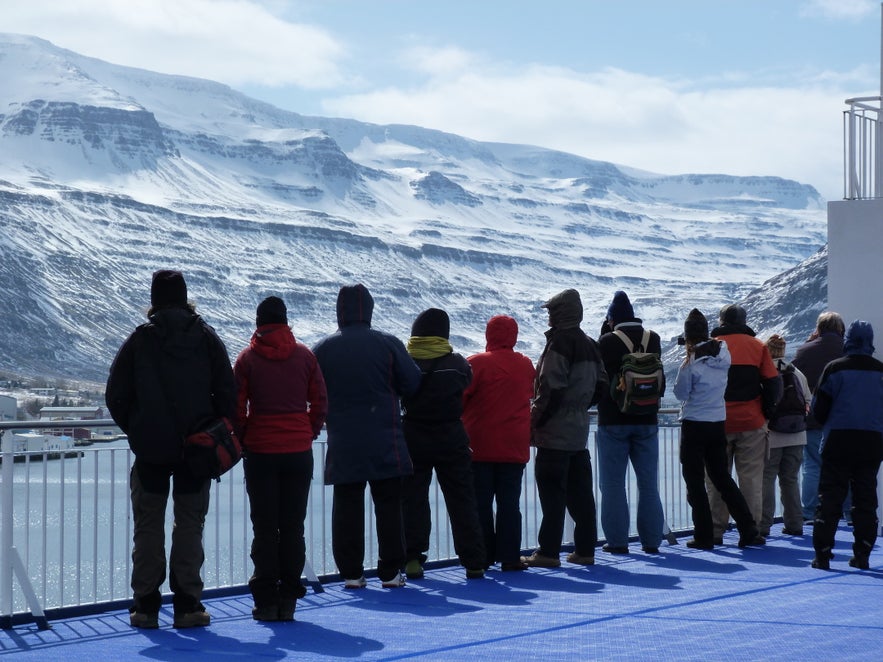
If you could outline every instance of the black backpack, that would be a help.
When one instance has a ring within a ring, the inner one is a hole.
[[[800,382],[797,378],[794,366],[789,363],[779,369],[783,384],[783,394],[768,422],[768,429],[784,433],[796,433],[807,429],[806,422],[807,415],[805,395]]]

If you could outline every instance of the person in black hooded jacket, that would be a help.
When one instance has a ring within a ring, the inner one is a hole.
[[[472,368],[463,356],[454,352],[449,341],[450,320],[446,312],[433,307],[419,314],[414,322],[407,349],[420,368],[422,375],[420,387],[415,393],[403,398],[405,436],[415,472],[405,480],[403,510],[407,558],[406,573],[409,580],[422,578],[431,532],[431,517],[429,492],[433,469],[443,494],[450,522],[455,549],[469,579],[482,578],[487,562],[474,488],[469,441],[461,418],[463,409],[463,393],[472,380]]]
[[[420,371],[398,338],[371,327],[374,300],[364,284],[341,287],[337,300],[338,330],[315,345],[313,350],[325,379],[328,399],[325,483],[334,486],[332,521],[332,552],[346,588],[357,589],[367,586],[364,572],[365,532],[365,488],[369,485],[374,504],[378,545],[377,574],[383,586],[393,588],[405,584],[401,571],[405,563],[401,502],[403,478],[414,472],[402,429],[400,397],[414,392],[420,384]]]
[[[135,458],[130,480],[134,527],[131,584],[135,600],[130,610],[130,622],[134,627],[157,628],[161,599],[160,588],[166,576],[165,535],[165,514],[170,485],[173,480],[174,524],[169,562],[169,581],[173,596],[175,627],[207,626],[211,620],[200,601],[203,587],[200,571],[203,561],[202,531],[209,504],[210,479],[196,477],[182,458],[183,439],[217,417],[235,418],[236,386],[228,354],[221,340],[188,303],[186,283],[179,271],[161,270],[153,274],[148,322],[139,326],[121,346],[111,366],[106,388],[106,403],[113,419],[126,434]]]

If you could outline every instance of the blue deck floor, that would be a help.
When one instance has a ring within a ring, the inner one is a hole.
[[[664,543],[659,556],[644,555],[635,544],[629,556],[612,556],[598,550],[594,567],[563,565],[555,570],[534,569],[521,573],[503,573],[492,569],[484,580],[466,580],[462,568],[442,568],[427,572],[425,579],[394,590],[384,589],[373,579],[365,590],[345,591],[339,582],[327,584],[325,593],[310,593],[297,605],[296,622],[262,624],[251,620],[252,601],[248,595],[205,600],[213,620],[209,628],[174,630],[168,607],[160,613],[160,630],[132,630],[125,610],[53,621],[51,630],[40,631],[33,623],[0,632],[0,657],[48,662],[90,660],[254,660],[346,658],[368,660],[669,660],[883,660],[883,554],[879,544],[871,558],[871,571],[857,571],[846,565],[851,553],[851,529],[841,528],[830,572],[815,570],[808,566],[813,555],[810,536],[795,538],[781,535],[781,525],[776,525],[766,547],[739,550],[735,533],[726,534],[726,546],[707,552]]]

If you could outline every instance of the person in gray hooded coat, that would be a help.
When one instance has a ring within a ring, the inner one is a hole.
[[[591,458],[587,446],[589,426],[589,408],[598,402],[609,383],[603,365],[597,343],[580,329],[583,311],[579,293],[572,288],[555,295],[542,305],[548,310],[550,328],[546,333],[546,345],[538,362],[531,416],[532,445],[536,446],[535,479],[543,515],[538,536],[539,548],[531,555],[520,560],[532,567],[556,567],[560,565],[559,557],[563,533],[565,511],[569,512],[575,523],[574,535],[575,551],[567,557],[569,562],[587,565],[594,564],[594,551],[597,541],[597,522],[592,486]]]

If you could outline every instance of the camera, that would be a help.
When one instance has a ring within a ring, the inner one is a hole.
[[[686,340],[684,336],[682,335],[677,337],[677,344],[682,346],[686,344]]]

